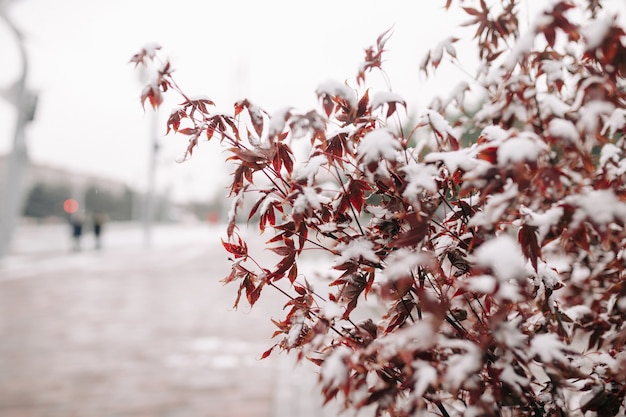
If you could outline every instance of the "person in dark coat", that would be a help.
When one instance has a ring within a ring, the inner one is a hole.
[[[79,214],[75,214],[70,218],[70,222],[72,230],[73,246],[74,251],[80,251],[80,242],[83,230],[83,217]]]
[[[101,248],[101,237],[103,225],[106,220],[106,216],[102,213],[95,213],[93,219],[93,230],[95,238],[95,247],[97,250]]]

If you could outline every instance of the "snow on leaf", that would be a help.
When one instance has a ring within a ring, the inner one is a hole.
[[[519,330],[522,322],[522,317],[518,316],[510,320],[499,323],[493,334],[498,343],[511,349],[517,349],[526,350],[527,342],[528,337]]]
[[[577,144],[580,140],[580,136],[578,131],[574,123],[568,120],[560,118],[555,118],[550,121],[548,128],[548,134],[556,138],[564,139],[573,144]]]
[[[316,94],[320,97],[325,95],[338,97],[346,101],[352,108],[356,108],[358,104],[356,95],[354,91],[350,87],[343,83],[339,82],[335,80],[328,80],[318,85],[316,90]]]
[[[279,134],[283,132],[285,125],[286,121],[288,120],[291,115],[292,107],[285,107],[278,110],[272,114],[270,118],[269,131],[269,137],[274,136]]]
[[[328,390],[336,390],[338,389],[347,383],[349,372],[346,362],[351,353],[350,349],[344,346],[339,346],[323,361],[320,372],[320,379],[323,386]]]
[[[468,291],[473,292],[487,294],[493,294],[496,289],[497,285],[497,279],[490,275],[477,275],[475,276],[471,276],[466,282],[466,287]]]
[[[358,154],[359,158],[363,163],[368,164],[381,161],[380,158],[391,161],[396,159],[396,154],[401,148],[400,144],[391,132],[385,129],[377,129],[366,134],[359,145],[358,150]]]
[[[458,135],[450,125],[448,121],[439,113],[433,110],[427,110],[420,118],[418,122],[418,126],[430,126],[437,136],[444,138],[449,135],[453,137],[458,140]]]
[[[545,364],[551,364],[554,362],[559,362],[563,364],[567,364],[568,360],[564,353],[567,347],[561,340],[559,340],[557,335],[553,333],[547,333],[543,334],[536,334],[531,341],[530,346],[530,357],[537,357],[539,361]]]
[[[538,265],[537,276],[542,281],[546,288],[551,289],[557,289],[563,286],[563,282],[561,281],[560,276],[557,270],[549,265],[545,262],[540,262]]]
[[[400,104],[406,107],[406,102],[400,94],[394,92],[388,91],[382,91],[374,94],[373,98],[370,102],[370,108],[373,110],[377,109],[377,108],[389,103]]]
[[[490,268],[499,281],[506,281],[523,277],[525,273],[525,266],[526,262],[523,256],[521,248],[516,240],[508,235],[500,235],[484,243],[474,251],[471,257],[477,265]]]
[[[571,106],[565,103],[560,99],[556,96],[551,94],[545,94],[538,97],[539,106],[542,116],[553,115],[560,118],[564,118],[567,113],[571,110]]]
[[[429,387],[434,385],[437,381],[438,377],[438,372],[436,368],[431,365],[427,362],[422,360],[417,360],[412,365],[415,370],[415,387],[414,396],[418,398],[423,396],[426,391]]]
[[[620,131],[624,131],[626,128],[626,109],[620,108],[616,108],[611,114],[609,118],[606,121],[603,129],[601,133],[603,136],[608,132],[610,137],[614,136],[616,132]]]
[[[480,226],[490,228],[499,221],[511,202],[513,200],[517,197],[519,190],[517,185],[510,180],[504,187],[503,193],[491,195],[484,206],[483,210],[475,214],[470,220],[468,224],[469,227]]]
[[[572,219],[572,227],[576,228],[581,222],[587,219],[594,223],[605,227],[616,219],[626,221],[626,203],[620,200],[613,191],[609,189],[603,190],[592,190],[585,194],[578,194],[569,196],[565,198],[566,202],[578,208],[577,209]]]
[[[456,58],[456,51],[453,45],[459,38],[449,37],[439,43],[435,48],[430,51],[430,60],[433,65],[436,69],[442,60],[444,51],[448,53],[452,57]]]
[[[427,163],[442,161],[450,173],[454,173],[459,168],[465,171],[470,171],[475,168],[478,164],[477,160],[474,158],[475,152],[472,148],[463,148],[457,151],[439,152],[431,152],[424,157],[424,161]]]
[[[293,209],[295,213],[299,214],[304,213],[311,209],[321,210],[322,206],[321,205],[328,202],[328,199],[322,195],[314,188],[306,186],[302,188],[302,192],[298,194],[293,204]]]
[[[344,314],[344,309],[337,303],[332,301],[328,301],[321,307],[320,315],[328,320],[332,320],[337,318],[341,318]]]
[[[300,166],[295,170],[293,175],[296,180],[301,181],[306,180],[307,186],[312,186],[314,182],[315,177],[319,171],[320,167],[327,163],[327,158],[322,155],[317,155],[310,158],[304,165]]]
[[[581,33],[585,41],[587,51],[600,47],[606,38],[614,22],[614,17],[606,15],[592,21],[591,23],[581,29]]]
[[[581,107],[578,113],[580,116],[577,127],[581,130],[591,135],[595,135],[599,128],[601,118],[612,114],[615,108],[613,104],[606,101],[592,100]]]
[[[444,378],[444,382],[448,390],[454,392],[463,386],[467,381],[481,369],[483,360],[483,355],[479,347],[468,340],[446,339],[440,344],[444,347],[452,349],[456,352],[461,351],[460,353],[451,355],[447,361],[447,370]]]
[[[562,61],[548,59],[541,61],[541,69],[546,75],[548,84],[553,84],[558,81],[563,80],[564,65]]]
[[[346,262],[353,261],[366,260],[376,264],[381,261],[374,251],[374,247],[372,242],[364,238],[358,238],[347,243],[342,243],[337,246],[336,249],[340,254],[335,261],[335,265],[340,265]]]
[[[621,149],[615,145],[611,143],[607,143],[602,147],[600,155],[600,166],[603,167],[609,162],[618,163],[621,158],[620,153],[621,155]]]
[[[491,142],[501,142],[505,140],[509,137],[509,133],[505,130],[499,126],[495,125],[491,125],[484,127],[479,137],[486,139]]]
[[[385,267],[383,272],[384,276],[387,280],[394,281],[411,275],[411,272],[418,266],[427,264],[432,261],[431,257],[425,252],[412,250],[407,248],[401,248],[389,255],[385,260]]]
[[[425,351],[431,348],[436,341],[437,335],[431,322],[427,320],[422,320],[407,325],[374,340],[372,346],[380,349],[381,358],[390,359],[396,357],[399,351]]]
[[[533,134],[529,132],[522,132],[519,136],[510,138],[501,144],[498,149],[498,166],[506,166],[511,163],[527,161],[536,161],[541,152],[545,150],[545,144],[541,141]]]
[[[304,328],[304,313],[298,312],[292,316],[291,321],[291,326],[287,336],[287,342],[289,346],[296,346],[299,339],[300,339],[302,332]]]
[[[402,171],[406,173],[407,185],[402,195],[410,202],[418,208],[420,204],[420,194],[425,191],[427,192],[436,193],[437,189],[437,184],[434,178],[438,175],[439,171],[435,166],[418,163],[411,163],[402,168]]]
[[[562,219],[564,212],[563,207],[558,206],[554,206],[542,213],[535,212],[526,207],[521,207],[519,212],[527,216],[527,224],[538,227],[538,233],[537,240],[540,244],[542,242],[552,226],[556,225]]]

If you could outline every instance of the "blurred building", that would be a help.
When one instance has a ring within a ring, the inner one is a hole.
[[[49,165],[31,162],[27,174],[22,213],[24,217],[41,221],[63,220],[66,215],[63,204],[67,199],[73,199],[77,201],[82,212],[89,214],[103,212],[113,221],[129,221],[139,219],[143,195],[122,182],[107,178],[80,172],[70,171],[66,169]],[[172,209],[167,198],[160,196],[157,200],[156,220],[167,220]],[[7,155],[0,155],[0,172],[6,173]],[[4,175],[0,177],[0,187],[4,187],[7,180]]]

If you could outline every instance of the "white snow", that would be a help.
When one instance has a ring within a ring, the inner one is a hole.
[[[430,124],[431,128],[441,136],[446,137],[449,135],[458,139],[457,134],[447,121],[442,115],[437,112],[433,110],[427,110],[420,118],[418,125],[425,126]]]
[[[477,265],[489,268],[491,268],[496,277],[500,281],[507,281],[511,279],[515,279],[522,278],[525,272],[525,267],[526,261],[522,253],[520,245],[515,239],[508,235],[500,235],[484,243],[475,250],[471,257]]]
[[[449,37],[438,43],[436,47],[431,50],[430,55],[431,61],[435,67],[440,63],[443,56],[443,52],[446,51],[451,57],[456,57],[456,51],[453,45],[453,43],[457,40],[453,37]]]
[[[621,149],[615,145],[611,143],[607,143],[602,147],[599,161],[601,167],[604,167],[609,161],[613,163],[618,163],[621,159]]]
[[[542,213],[535,212],[526,207],[521,207],[519,212],[529,217],[528,218],[527,223],[532,226],[538,226],[538,231],[537,240],[541,244],[551,227],[557,224],[563,216],[564,212],[563,208],[560,206],[554,206]]]
[[[605,135],[608,130],[609,137],[613,137],[617,131],[624,131],[626,128],[626,109],[620,108],[616,108],[611,114],[609,118],[606,121],[603,129],[601,133]]]
[[[577,209],[572,219],[572,227],[577,227],[583,220],[588,219],[597,225],[605,226],[612,222],[617,218],[626,221],[626,203],[620,201],[612,190],[607,189],[605,190],[593,190],[584,195],[579,194],[566,197],[565,201],[577,207]]]
[[[297,197],[293,204],[293,209],[295,213],[303,213],[310,208],[320,210],[322,203],[327,203],[328,199],[319,193],[317,191],[314,187],[302,187],[302,191]]]
[[[498,194],[494,194],[490,196],[482,211],[477,212],[469,221],[468,226],[472,227],[479,226],[490,228],[500,219],[513,199],[517,197],[519,190],[517,185],[510,180],[504,187],[503,193]]]
[[[337,245],[336,249],[340,254],[335,260],[335,264],[339,265],[349,261],[358,261],[361,259],[376,263],[380,262],[380,259],[374,251],[374,247],[372,242],[364,238],[357,238],[346,244],[344,243]]]
[[[530,348],[530,356],[533,357],[538,356],[540,361],[545,364],[550,364],[554,361],[566,364],[569,362],[563,352],[567,347],[559,340],[557,335],[553,333],[547,333],[545,334],[536,334],[531,341]]]
[[[553,115],[557,117],[562,118],[571,110],[571,106],[564,102],[556,96],[551,94],[543,94],[538,97],[539,107],[543,118],[549,115]]]
[[[590,318],[594,316],[593,312],[588,306],[582,305],[577,305],[568,308],[564,310],[564,313],[574,321],[579,321],[585,318]]]
[[[437,186],[435,178],[439,174],[439,170],[433,165],[412,162],[401,169],[406,175],[407,185],[402,195],[412,204],[418,208],[420,203],[419,196],[424,191],[433,193],[437,193]]]
[[[444,381],[447,386],[448,390],[455,391],[466,384],[470,377],[476,374],[481,369],[483,361],[483,355],[481,350],[477,345],[467,340],[451,339],[447,339],[441,342],[442,347],[446,347],[451,349],[464,351],[460,353],[451,355],[448,359],[447,364],[447,370],[445,374]]]
[[[372,346],[376,348],[380,348],[381,358],[390,359],[396,357],[399,350],[407,351],[411,350],[420,351],[425,351],[431,348],[436,341],[437,335],[432,323],[429,320],[425,319],[407,325],[393,332],[378,338],[372,342]]]
[[[578,113],[580,116],[577,127],[591,135],[595,135],[598,130],[601,119],[613,113],[615,107],[611,102],[594,100],[583,105]]]
[[[344,309],[337,303],[329,300],[324,303],[320,311],[320,315],[330,321],[337,318],[341,318],[344,313]]]
[[[281,202],[277,198],[269,196],[270,197],[265,198],[259,209],[259,214],[263,214],[267,212],[272,204],[277,202]]]
[[[388,91],[379,91],[381,92],[376,92],[370,102],[370,109],[374,110],[381,106],[385,104],[392,103],[397,103],[406,106],[406,102],[400,94],[394,92]]]
[[[315,155],[308,160],[306,164],[298,166],[294,171],[293,175],[295,179],[299,181],[306,180],[308,186],[312,186],[314,182],[316,176],[321,166],[327,164],[327,158],[323,155]]]
[[[320,377],[322,385],[329,388],[339,388],[347,382],[348,376],[348,369],[345,362],[351,354],[351,350],[344,346],[338,346],[324,361],[321,366]]]
[[[283,107],[274,112],[270,117],[269,129],[269,133],[268,133],[270,137],[282,133],[284,129],[286,121],[290,117],[292,108],[290,107]]]
[[[575,144],[580,141],[580,136],[578,131],[574,123],[568,120],[560,118],[555,118],[550,121],[548,128],[548,133],[552,136],[558,138],[564,139],[571,143]]]
[[[539,156],[545,149],[545,144],[539,140],[535,135],[529,132],[522,132],[519,136],[510,138],[504,142],[499,146],[497,154],[498,160],[498,165],[505,166],[511,163],[514,163],[526,161],[536,161]]]
[[[334,80],[330,79],[317,86],[316,93],[319,96],[326,95],[335,96],[340,98],[346,101],[351,107],[356,108],[358,104],[356,95],[355,91],[344,83]]]
[[[493,294],[496,288],[497,282],[496,278],[490,275],[478,275],[476,276],[471,276],[466,282],[466,286],[468,291],[486,294]]]
[[[438,376],[438,372],[436,368],[435,368],[427,362],[422,360],[417,360],[412,365],[415,370],[415,390],[413,394],[416,398],[420,397],[425,393],[429,386],[433,385],[436,383]]]
[[[410,276],[413,270],[420,265],[429,264],[432,260],[428,254],[424,252],[411,250],[407,248],[402,248],[388,255],[385,261],[385,266],[383,273],[384,278],[390,281],[395,281],[404,277]]]
[[[427,154],[424,158],[424,162],[429,163],[440,161],[442,161],[450,173],[454,173],[459,168],[465,171],[470,171],[475,168],[478,164],[477,160],[474,158],[475,150],[468,148],[463,148],[456,151],[440,152],[432,152]]]
[[[495,340],[511,349],[525,349],[526,343],[528,337],[520,331],[520,325],[522,321],[522,317],[518,316],[507,321],[499,323],[494,333]]]
[[[291,326],[287,336],[287,342],[289,346],[295,346],[302,333],[304,326],[304,322],[305,318],[303,313],[299,312],[292,317],[291,322]]]
[[[613,23],[614,18],[607,15],[605,15],[594,20],[588,25],[582,28],[581,32],[586,43],[586,50],[591,50],[600,47]]]
[[[560,278],[560,276],[557,270],[546,263],[547,262],[539,261],[537,270],[538,269],[537,273],[538,277],[542,281],[546,288],[555,289],[559,285],[563,284]]]
[[[548,59],[541,61],[540,67],[546,75],[547,79],[547,83],[550,85],[556,82],[556,81],[563,80],[563,76],[564,66],[563,62],[558,60]]]
[[[368,164],[374,162],[378,162],[381,158],[387,160],[395,160],[397,152],[401,149],[400,143],[398,141],[390,131],[386,129],[376,129],[366,134],[362,140],[358,147],[358,154],[359,158],[363,163]]]
[[[485,126],[482,131],[480,136],[484,138],[489,141],[495,142],[499,142],[503,141],[509,137],[509,133],[505,130],[499,126],[495,125]]]

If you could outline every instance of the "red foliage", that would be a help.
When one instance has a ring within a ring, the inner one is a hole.
[[[626,79],[626,33],[615,18],[601,14],[601,0],[586,0],[587,8],[570,1],[556,1],[525,28],[519,26],[519,1],[459,1],[475,31],[476,52],[483,65],[469,88],[484,92],[484,103],[472,114],[461,95],[425,112],[409,129],[399,128],[397,107],[407,105],[395,92],[375,92],[366,87],[369,71],[382,70],[383,56],[391,31],[382,33],[374,46],[367,48],[353,84],[328,82],[317,89],[321,109],[301,113],[292,109],[273,116],[246,99],[234,104],[233,116],[212,113],[212,100],[189,100],[174,81],[166,63],[140,99],[158,107],[166,90],[178,91],[185,101],[168,119],[167,130],[188,137],[190,155],[200,139],[218,137],[227,147],[235,165],[229,194],[234,200],[223,246],[233,259],[232,271],[224,281],[239,284],[235,307],[243,296],[252,306],[268,286],[286,295],[285,318],[274,320],[278,342],[261,356],[268,357],[275,349],[292,351],[320,366],[320,388],[327,402],[340,396],[346,408],[374,407],[377,415],[410,416],[419,414],[501,416],[624,415],[626,388],[626,286],[624,282],[626,235]],[[279,258],[274,262],[252,251],[237,232],[240,208],[250,207],[245,218],[262,232],[274,232],[266,245]],[[421,66],[426,74],[450,60],[457,62],[454,36],[434,47]],[[290,144],[297,140],[310,142],[308,158],[297,157]],[[156,49],[143,50],[130,60],[138,66],[155,57]],[[318,276],[302,267],[302,260],[317,254]],[[452,126],[446,116],[464,114]],[[471,132],[479,132],[476,142],[465,139]]]

